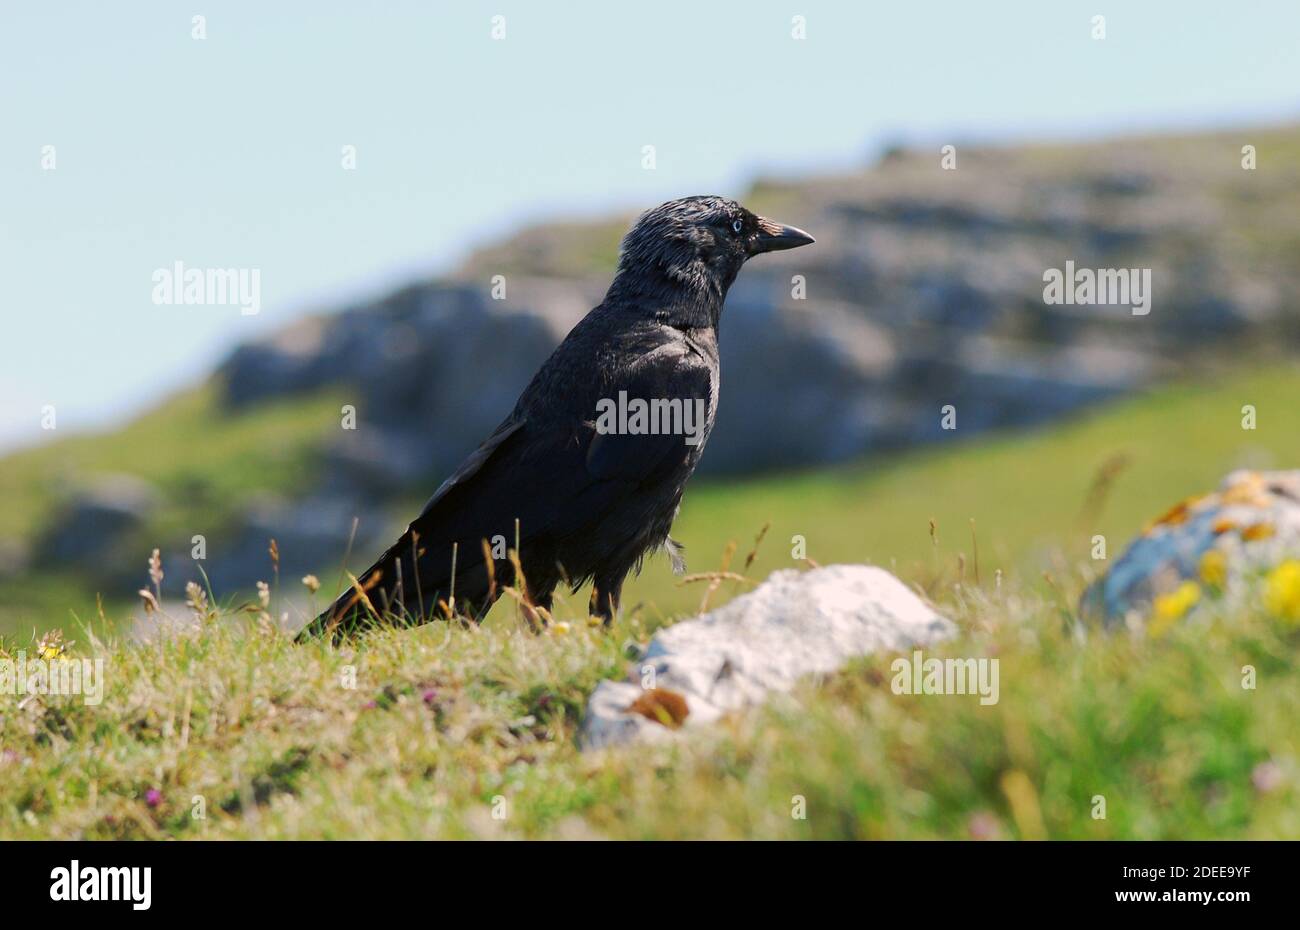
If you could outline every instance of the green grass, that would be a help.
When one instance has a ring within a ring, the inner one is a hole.
[[[632,588],[625,617],[608,634],[585,627],[577,598],[557,608],[573,622],[568,633],[529,634],[509,608],[499,607],[480,630],[433,626],[374,634],[347,648],[299,647],[271,627],[223,612],[199,627],[134,646],[69,627],[75,653],[106,658],[107,691],[97,708],[62,699],[3,704],[0,731],[0,837],[804,837],[837,838],[1002,836],[1067,838],[1300,837],[1299,631],[1249,602],[1234,614],[1200,614],[1159,639],[1099,634],[1076,623],[1072,605],[1096,567],[1084,555],[1093,531],[1110,536],[1112,557],[1129,534],[1175,499],[1213,485],[1236,465],[1295,466],[1300,455],[1292,405],[1300,380],[1295,368],[1272,368],[1202,385],[1164,389],[1048,431],[967,443],[835,472],[693,486],[675,533],[689,545],[696,570],[716,567],[727,541],[738,541],[737,569],[761,525],[772,526],[747,574],[756,579],[790,563],[789,536],[800,533],[815,560],[892,562],[902,577],[923,587],[959,626],[959,637],[930,654],[999,658],[1000,703],[986,708],[974,698],[894,695],[888,656],[876,656],[670,746],[581,754],[573,742],[585,698],[600,679],[624,671],[627,646],[699,605],[701,586],[678,587],[659,559]],[[1083,505],[1098,466],[1121,452],[1130,458],[1098,508]],[[1240,406],[1257,405],[1259,430],[1240,430]],[[981,574],[976,582],[969,519],[975,518]],[[1257,689],[1240,686],[1246,664],[1257,670]],[[790,817],[794,796],[805,799],[807,819]],[[729,583],[713,597],[715,603],[747,586]],[[1093,818],[1096,796],[1105,797],[1106,819]]]
[[[92,645],[81,651],[106,658],[107,693],[98,708],[52,698],[6,712],[0,725],[0,837],[199,838],[204,837],[692,837],[849,838],[990,836],[1076,838],[1300,837],[1296,760],[1300,758],[1299,630],[1256,610],[1189,621],[1161,639],[1075,634],[1058,607],[1007,589],[995,592],[966,585],[944,606],[961,627],[961,638],[929,654],[999,657],[1000,703],[983,707],[975,697],[895,696],[887,656],[873,657],[763,707],[664,747],[628,747],[585,756],[573,744],[583,701],[599,679],[624,669],[623,643],[646,640],[650,630],[633,617],[606,633],[576,625],[569,633],[533,635],[506,617],[477,630],[433,626],[369,636],[358,648],[298,647],[276,630],[226,615],[144,646]],[[1257,668],[1258,689],[1241,688],[1241,667]],[[791,817],[795,796],[805,799],[807,819]],[[1092,817],[1097,795],[1106,798],[1106,819]],[[346,687],[349,667],[355,667],[356,689]]]

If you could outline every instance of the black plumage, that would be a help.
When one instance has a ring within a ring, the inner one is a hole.
[[[732,201],[711,195],[670,201],[643,214],[624,239],[617,273],[603,301],[570,332],[524,390],[511,414],[441,487],[394,545],[301,634],[303,638],[328,632],[338,637],[365,626],[390,620],[421,622],[447,614],[440,601],[461,614],[479,619],[507,584],[523,590],[529,604],[549,609],[555,587],[593,581],[592,612],[609,620],[617,610],[623,581],[647,553],[663,547],[678,561],[669,530],[714,420],[720,384],[717,329],[726,293],[748,257],[764,252],[812,243],[806,232],[761,218]],[[699,405],[704,421],[690,443],[682,432],[630,433],[601,429],[598,412],[621,396],[625,398]],[[524,581],[517,586],[514,560],[503,555],[516,550]]]

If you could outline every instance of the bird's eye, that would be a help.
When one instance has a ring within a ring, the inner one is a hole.
[[[742,231],[743,225],[743,221],[740,219],[735,219],[731,225],[733,232],[738,234]]]

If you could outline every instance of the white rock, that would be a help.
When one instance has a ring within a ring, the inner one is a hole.
[[[713,722],[722,715],[761,701],[768,693],[789,691],[800,678],[836,671],[850,659],[881,651],[901,652],[951,636],[956,627],[934,611],[898,579],[882,569],[863,565],[836,565],[803,572],[791,569],[777,572],[755,590],[714,611],[657,632],[643,659],[632,667],[626,681],[603,681],[591,696],[578,742],[586,750],[625,742],[671,738],[677,731],[627,709],[646,693],[642,681],[652,685],[682,695],[689,710],[684,729]]]

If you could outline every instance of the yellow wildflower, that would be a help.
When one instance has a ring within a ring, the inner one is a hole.
[[[1185,616],[1200,599],[1201,589],[1195,581],[1186,580],[1171,592],[1156,596],[1153,602],[1153,615],[1148,632],[1152,636],[1161,636],[1166,632],[1179,620]]]
[[[56,629],[48,632],[40,641],[37,647],[37,656],[44,661],[51,661],[64,658],[66,652],[71,643],[64,641],[62,631]]]
[[[560,621],[553,624],[550,628],[554,634],[559,635],[567,634],[570,631],[571,627],[569,623],[564,621]]]
[[[1273,614],[1293,624],[1300,624],[1300,560],[1290,559],[1279,564],[1267,576],[1264,597],[1266,607]]]

